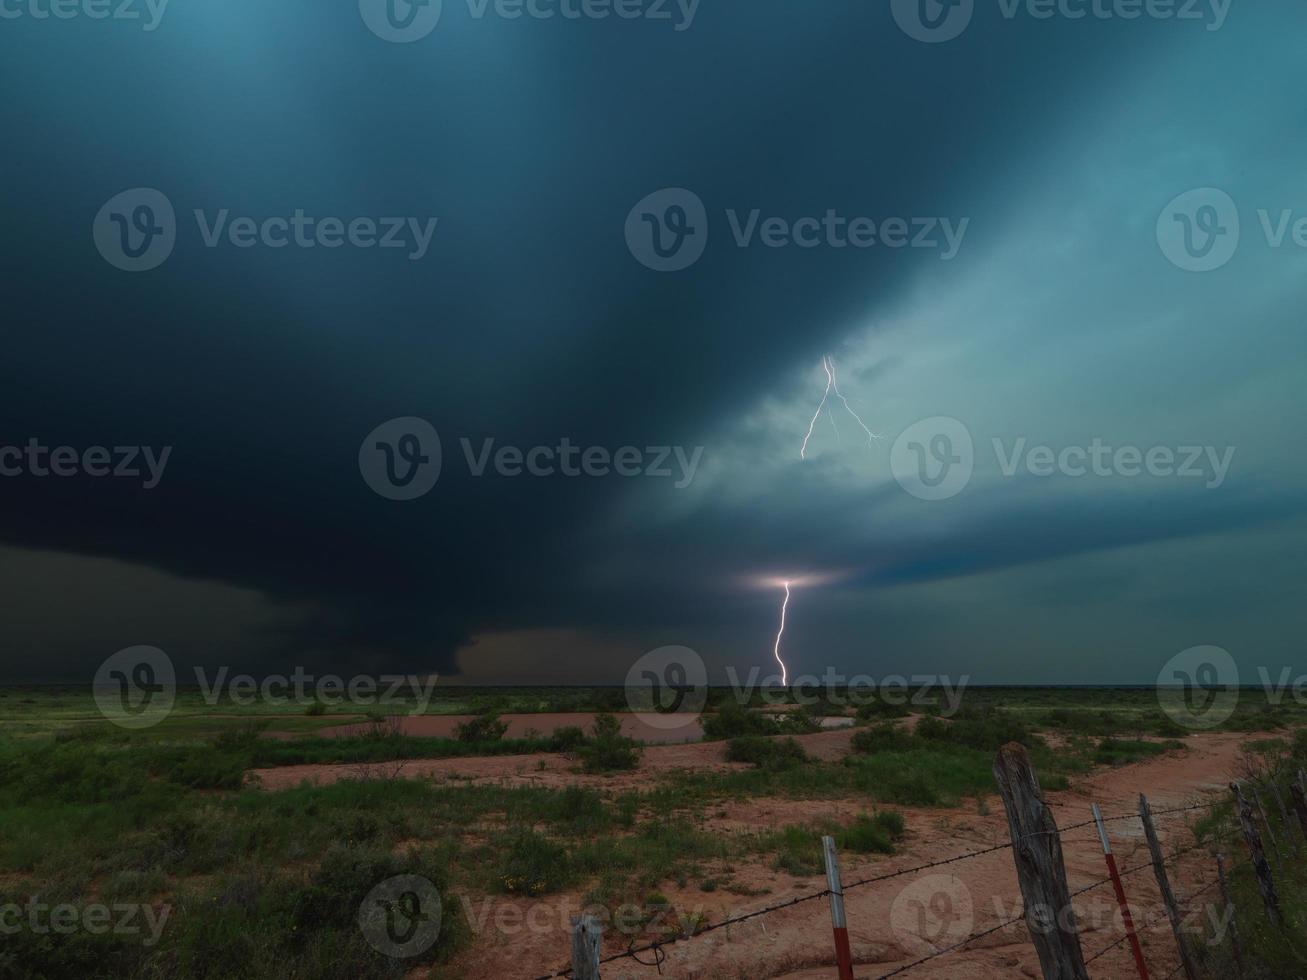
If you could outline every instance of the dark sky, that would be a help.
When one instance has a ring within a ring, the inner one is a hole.
[[[161,479],[0,476],[0,672],[7,680],[84,680],[117,648],[159,645],[182,664],[435,671],[493,683],[617,681],[644,650],[672,642],[699,649],[712,669],[769,662],[782,579],[798,580],[785,649],[804,671],[968,673],[978,682],[1150,682],[1170,655],[1197,643],[1226,646],[1243,666],[1293,662],[1304,624],[1302,397],[1307,250],[1262,226],[1307,216],[1301,67],[1307,11],[1289,0],[1199,5],[1203,20],[1033,17],[1024,6],[977,0],[967,29],[944,44],[910,38],[884,0],[704,0],[688,24],[672,3],[671,19],[507,18],[448,0],[432,33],[409,44],[380,39],[352,1],[191,0],[165,8],[157,25],[89,17],[0,19],[5,356],[0,362],[0,445],[173,447]],[[499,446],[704,447],[695,478],[472,476],[462,439]],[[939,248],[738,247],[727,215],[945,218],[966,231],[951,259]],[[382,248],[206,247],[203,224],[294,215],[439,219],[425,255]],[[1112,447],[1233,450],[1223,477],[1004,474],[1003,458],[1033,446],[1089,447],[1096,439]],[[372,491],[360,472],[359,448],[372,430],[398,416],[428,419],[443,442],[440,481],[418,500],[392,501]],[[176,209],[176,247],[157,269],[127,273],[101,256],[92,228],[106,202],[133,188],[156,188]],[[654,272],[634,256],[623,229],[635,203],[664,188],[689,188],[707,208],[703,257],[683,271]],[[1194,188],[1219,188],[1236,204],[1242,239],[1230,261],[1205,273],[1178,267],[1155,230],[1171,201]],[[900,485],[910,426],[939,416],[959,420],[975,442],[972,479],[948,499],[922,500]],[[829,354],[848,402],[882,439],[870,444],[838,401],[798,454],[824,386]]]

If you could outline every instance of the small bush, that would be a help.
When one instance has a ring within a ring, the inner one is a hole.
[[[484,713],[472,719],[457,725],[455,729],[455,736],[458,741],[466,743],[496,742],[502,739],[507,732],[508,724],[502,721],[496,713]]]
[[[870,721],[908,717],[911,713],[905,705],[890,704],[878,698],[870,702],[862,704],[857,708],[856,716],[859,721]]]
[[[910,750],[916,743],[913,735],[893,724],[887,722],[855,732],[851,743],[854,750],[863,753],[869,753]]]
[[[701,722],[706,740],[718,740],[744,736],[771,735],[778,734],[779,728],[776,720],[766,713],[756,712],[734,702],[726,702],[721,705],[716,712],[704,715]]]
[[[504,893],[534,897],[563,889],[570,884],[573,876],[570,871],[569,855],[564,848],[538,833],[527,831],[516,837],[511,844],[498,877]]]
[[[860,853],[871,853],[892,854],[895,850],[894,844],[903,838],[905,831],[905,824],[901,814],[890,811],[882,811],[872,815],[862,814],[849,826],[836,836],[837,844],[840,849]]]
[[[781,733],[788,734],[810,734],[823,730],[818,716],[806,711],[799,711],[781,715],[776,721],[776,730]]]
[[[564,753],[574,753],[586,742],[586,737],[582,729],[576,726],[564,726],[554,730],[549,740],[550,751]]]
[[[733,739],[729,742],[726,755],[728,760],[734,762],[743,762],[774,771],[794,767],[807,761],[807,756],[801,745],[792,738],[776,739],[757,736],[748,736]]]
[[[620,734],[620,723],[616,717],[610,714],[601,714],[596,716],[592,729],[592,738],[578,749],[578,753],[586,772],[593,773],[630,770],[638,766],[641,755],[641,748],[635,740]]]

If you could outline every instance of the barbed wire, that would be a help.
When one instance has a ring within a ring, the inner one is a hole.
[[[691,939],[801,904],[830,896],[832,892],[827,888],[695,929],[693,933],[676,935],[637,947],[632,943],[626,950],[600,959],[600,965],[629,957],[641,965],[656,967],[661,974],[666,957],[664,947]],[[1013,847],[1015,841],[1008,842],[843,884],[840,893],[1002,851]],[[1023,920],[1023,913],[957,943],[883,975],[878,980],[897,975]],[[1098,823],[1092,818],[1060,829],[1030,833],[1018,839],[1023,841],[1042,836],[1061,835]],[[1152,816],[1161,816],[1216,806],[1223,801],[1217,801],[1152,811]],[[1112,881],[1108,876],[1070,893],[1068,897],[1073,898]],[[535,980],[555,980],[572,976],[571,966],[553,973],[541,976]],[[1102,817],[1104,823],[1141,818],[1137,812]],[[1150,860],[1120,873],[1121,878],[1152,865]],[[1176,858],[1202,845],[1201,841],[1172,855]],[[646,953],[654,954],[651,962],[642,961],[639,957]],[[1065,843],[1092,843],[1095,838],[1062,842]],[[1046,805],[1068,807],[1069,804],[1045,801]]]
[[[912,969],[938,957],[955,951],[968,944],[1014,924],[1024,921],[1024,915],[1013,917],[979,933],[974,934],[965,939],[953,945],[937,951],[925,957],[897,968],[876,978],[876,980],[886,980]]]

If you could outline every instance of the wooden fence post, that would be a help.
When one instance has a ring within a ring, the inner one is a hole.
[[[834,839],[830,836],[823,836],[822,841],[829,890],[836,956],[839,980],[854,980],[851,952],[843,896],[843,892]]]
[[[1298,819],[1299,825],[1305,839],[1307,839],[1307,798],[1304,794],[1304,790],[1300,784],[1291,782],[1290,789],[1292,804]]]
[[[1292,826],[1286,806],[1283,795],[1274,778],[1271,778],[1270,787],[1275,797],[1282,820],[1282,830],[1286,837],[1286,841],[1295,857],[1299,854],[1299,846],[1296,836],[1292,834]]]
[[[1100,809],[1097,803],[1092,803],[1091,808],[1099,835],[1109,873],[1123,918],[1123,923],[1131,948],[1140,980],[1150,980],[1149,975],[1135,928],[1131,912]]]
[[[1230,895],[1225,873],[1223,855],[1217,853],[1216,860],[1220,890],[1225,907],[1225,913],[1228,918],[1233,953],[1237,972],[1242,976],[1243,972],[1242,950],[1236,920],[1236,910]]]
[[[599,962],[602,934],[602,927],[596,917],[588,914],[571,917],[572,930],[571,939],[573,980],[600,980]]]
[[[1254,801],[1274,850],[1279,868],[1283,871],[1284,856],[1279,845],[1278,840],[1273,831],[1259,793],[1255,785],[1251,787]]]
[[[1196,958],[1183,928],[1183,923],[1165,866],[1165,860],[1146,796],[1141,794],[1139,800],[1139,813],[1142,821],[1156,879],[1177,945],[1182,967],[1188,980],[1199,980]]]
[[[1026,923],[1039,958],[1044,980],[1089,980],[1067,883],[1061,843],[1055,821],[1045,803],[1026,749],[1013,741],[1000,749],[994,763],[993,770],[1006,810],[1014,858],[1024,904]]]
[[[1255,822],[1251,807],[1237,783],[1231,783],[1230,787],[1235,797],[1237,811],[1240,823],[1250,854],[1259,889],[1263,899],[1268,917],[1276,925],[1282,924],[1283,920],[1279,907],[1278,898],[1271,872]]]

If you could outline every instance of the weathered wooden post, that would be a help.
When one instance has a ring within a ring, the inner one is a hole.
[[[1232,901],[1229,891],[1225,873],[1223,855],[1218,853],[1216,858],[1219,886],[1223,901],[1225,905],[1225,913],[1229,925],[1232,947],[1236,968],[1241,977],[1243,974],[1242,951],[1236,919],[1236,909]]]
[[[1299,826],[1306,840],[1307,838],[1307,798],[1301,785],[1297,783],[1291,782],[1290,789],[1292,804],[1298,820]]]
[[[1089,980],[1067,883],[1061,843],[1055,820],[1045,803],[1026,749],[1014,741],[1002,747],[997,754],[993,770],[1006,810],[1015,864],[1023,898],[1026,923],[1041,964],[1044,980]]]
[[[1277,864],[1283,871],[1284,856],[1279,845],[1277,838],[1273,831],[1258,791],[1254,784],[1251,789],[1256,806],[1276,854]]]
[[[1123,925],[1129,941],[1140,980],[1150,980],[1149,975],[1135,928],[1132,913],[1124,889],[1100,809],[1098,803],[1092,803],[1091,807],[1110,876],[1122,915]]]
[[[834,839],[830,836],[823,836],[822,841],[829,890],[835,949],[839,980],[854,980],[851,951],[844,904],[842,886]]]
[[[597,918],[588,914],[571,917],[572,931],[571,935],[572,963],[572,980],[600,980],[599,962],[602,934],[602,927]]]
[[[1237,783],[1231,783],[1230,788],[1235,798],[1237,811],[1240,823],[1250,854],[1259,889],[1263,899],[1268,917],[1276,925],[1284,924],[1272,875],[1250,805]]]
[[[1177,945],[1183,970],[1188,980],[1199,980],[1196,957],[1183,928],[1183,921],[1165,867],[1165,860],[1146,796],[1141,794],[1139,800],[1139,812],[1143,825],[1153,867],[1161,896]]]
[[[1292,853],[1296,857],[1299,851],[1299,847],[1296,835],[1292,834],[1292,826],[1282,792],[1274,778],[1272,778],[1270,784],[1271,789],[1275,797],[1282,820],[1282,829]]]

